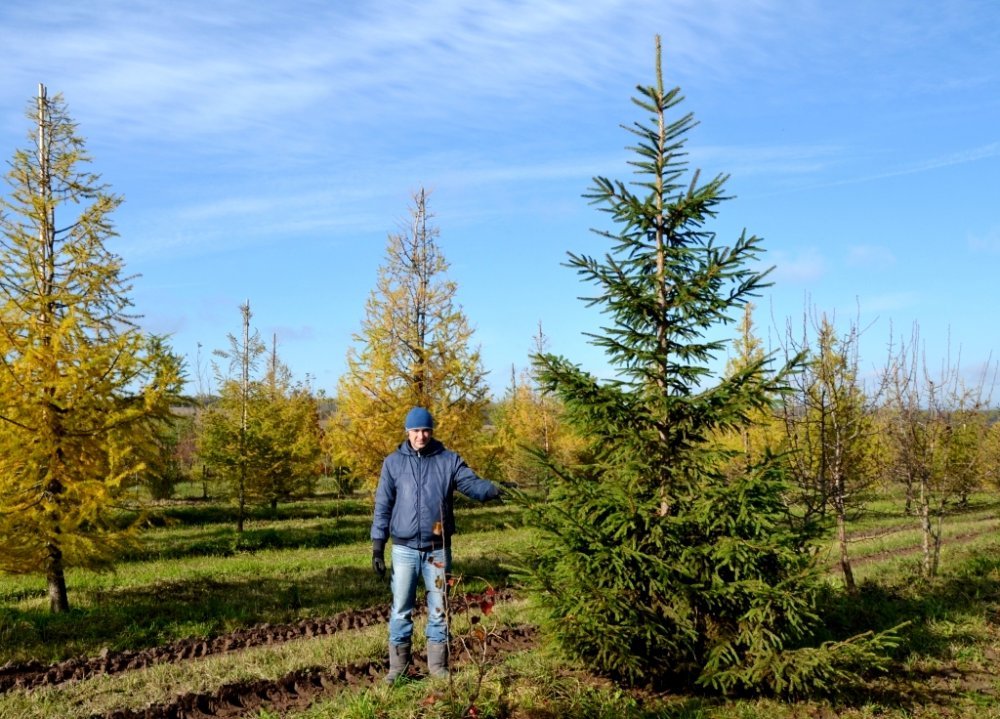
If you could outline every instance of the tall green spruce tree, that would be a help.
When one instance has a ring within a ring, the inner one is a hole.
[[[600,231],[612,248],[603,259],[569,253],[568,265],[599,290],[587,302],[601,306],[612,321],[590,340],[604,351],[617,379],[600,381],[567,359],[547,353],[534,356],[542,387],[563,400],[567,421],[592,442],[590,463],[568,467],[539,455],[550,476],[546,501],[531,506],[543,536],[526,563],[528,576],[547,612],[549,632],[570,655],[623,682],[660,685],[695,683],[704,689],[726,692],[798,693],[842,683],[864,667],[879,663],[895,635],[868,635],[817,645],[819,576],[806,533],[789,521],[783,501],[784,470],[774,455],[747,459],[745,473],[731,476],[732,456],[713,437],[745,426],[753,412],[766,409],[781,391],[798,358],[775,373],[765,356],[716,381],[710,366],[729,340],[715,337],[764,286],[767,272],[756,269],[761,239],[744,234],[730,246],[719,246],[706,226],[723,200],[724,175],[704,183],[686,167],[683,136],[695,125],[692,114],[667,119],[682,99],[678,88],[664,92],[657,37],[655,86],[640,86],[634,102],[652,117],[625,129],[637,136],[634,183],[598,178],[587,197],[609,214],[619,231]]]

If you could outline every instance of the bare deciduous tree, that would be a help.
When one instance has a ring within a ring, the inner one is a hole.
[[[923,552],[922,571],[926,577],[936,576],[939,567],[943,522],[950,504],[963,500],[983,479],[987,431],[985,411],[989,405],[991,386],[987,384],[988,371],[971,384],[964,380],[960,371],[960,362],[953,363],[947,358],[936,375],[929,370],[919,337],[919,328],[914,326],[910,340],[899,344],[891,354],[884,375],[888,393],[885,411],[887,435],[891,443],[890,473],[908,488],[907,507],[915,500],[920,520]]]
[[[877,435],[874,412],[882,390],[880,385],[865,393],[859,373],[859,345],[860,331],[856,323],[851,323],[843,334],[838,334],[832,317],[807,312],[801,339],[795,340],[788,329],[786,351],[807,352],[809,359],[794,380],[796,391],[784,396],[781,407],[786,441],[791,451],[789,458],[797,486],[797,501],[804,509],[806,516],[824,517],[831,511],[836,522],[840,564],[846,588],[853,593],[856,589],[848,547],[847,525],[851,515],[863,506],[869,489],[878,479],[874,448]],[[816,336],[814,342],[809,339],[809,325]]]

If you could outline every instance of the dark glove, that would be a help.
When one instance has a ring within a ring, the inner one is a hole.
[[[495,485],[495,492],[491,498],[499,500],[502,504],[511,498],[511,494],[510,490],[518,488],[517,487],[516,483],[504,481],[498,483],[499,486]]]
[[[372,567],[373,571],[377,574],[380,579],[384,578],[386,570],[385,559],[384,561],[385,540],[373,540],[373,546]]]

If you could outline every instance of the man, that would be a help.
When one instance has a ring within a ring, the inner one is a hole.
[[[451,563],[451,536],[454,531],[453,497],[456,489],[470,498],[485,502],[499,496],[499,489],[493,483],[477,476],[458,455],[433,438],[434,422],[430,412],[422,407],[413,407],[405,418],[407,439],[384,460],[376,493],[371,537],[373,544],[372,568],[382,578],[385,573],[384,551],[387,539],[392,538],[392,569],[391,582],[393,602],[389,625],[389,670],[384,681],[392,683],[406,672],[411,661],[412,615],[415,603],[418,577],[422,576],[427,595],[428,615],[426,631],[429,674],[434,677],[448,677],[449,635],[445,604],[447,578]]]

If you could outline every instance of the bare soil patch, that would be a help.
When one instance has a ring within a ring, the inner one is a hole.
[[[391,607],[387,604],[355,610],[348,610],[326,618],[302,620],[298,622],[278,625],[262,624],[208,639],[184,639],[168,644],[141,650],[129,650],[118,652],[103,651],[98,656],[73,658],[49,665],[38,662],[8,663],[0,668],[0,694],[15,688],[31,689],[43,686],[83,680],[99,675],[109,675],[140,669],[158,664],[173,663],[261,646],[278,644],[306,638],[332,635],[344,631],[359,629],[387,622]],[[451,599],[453,612],[463,612],[466,600],[463,596]],[[501,598],[508,601],[514,594],[506,591]]]
[[[173,643],[142,650],[129,650],[118,652],[104,651],[96,657],[76,657],[50,665],[34,662],[11,664],[0,667],[0,693],[16,688],[30,689],[45,685],[53,685],[75,680],[83,680],[101,674],[114,674],[143,668],[158,664],[171,663],[265,645],[277,644],[298,639],[328,635],[347,630],[362,628],[387,621],[389,609],[387,605],[377,607],[345,611],[331,617],[320,619],[308,619],[290,624],[277,625],[263,624],[207,639],[183,639]]]
[[[228,683],[209,693],[190,693],[178,696],[174,701],[139,709],[116,710],[102,715],[95,715],[92,719],[200,719],[241,717],[258,713],[263,708],[279,713],[306,708],[321,698],[348,689],[369,686],[381,680],[386,668],[386,661],[380,660],[332,668],[314,667],[290,673],[276,680],[255,680]],[[528,650],[536,646],[536,631],[533,627],[522,626],[497,631],[486,637],[486,661],[491,661],[504,654]],[[415,655],[410,674],[410,679],[420,679],[427,675],[426,655]],[[455,640],[452,645],[453,667],[459,670],[464,663],[460,644]]]

